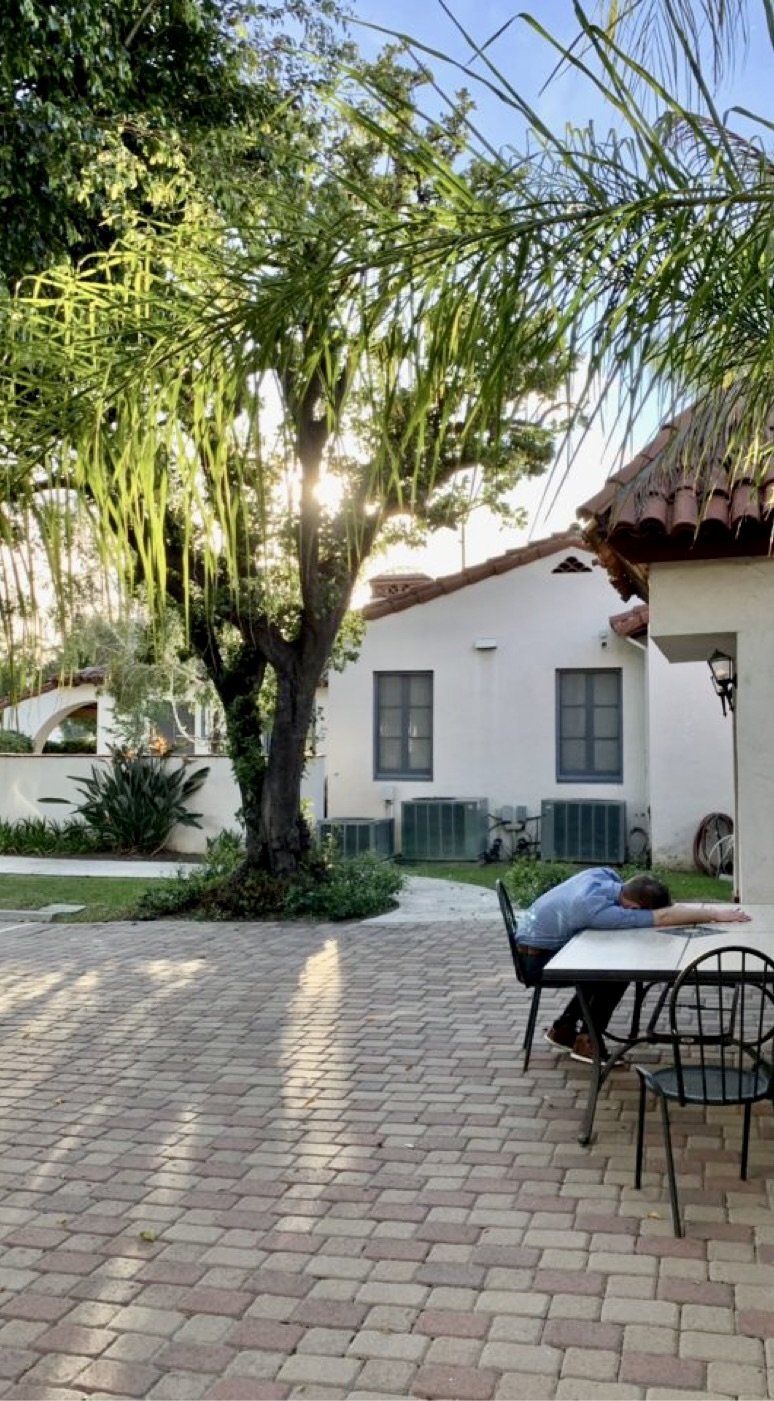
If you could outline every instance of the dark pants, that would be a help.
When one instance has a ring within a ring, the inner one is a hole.
[[[595,1031],[599,1037],[604,1034],[615,1010],[626,993],[628,982],[594,982],[584,982],[584,990]],[[539,980],[543,969],[557,950],[547,950],[539,953],[521,954],[525,975],[530,986]],[[575,994],[556,1020],[554,1025],[576,1031],[580,1022],[581,1030],[586,1029],[579,999]]]

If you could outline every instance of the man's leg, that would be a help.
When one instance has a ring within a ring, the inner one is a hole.
[[[622,982],[589,983],[583,986],[590,1018],[598,1041],[603,1062],[609,1057],[604,1039],[604,1034],[615,1010],[626,993],[628,983]],[[593,1062],[592,1043],[586,1029],[582,1029],[577,1038],[572,1052],[573,1058],[586,1062]]]
[[[626,993],[628,986],[628,982],[601,982],[588,985],[586,992],[589,1009],[596,1033],[601,1037],[607,1029],[614,1012]]]

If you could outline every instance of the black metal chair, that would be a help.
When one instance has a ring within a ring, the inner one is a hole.
[[[744,1106],[740,1177],[746,1180],[752,1104],[767,1099],[774,1101],[774,1066],[771,1062],[774,1039],[774,961],[757,950],[740,946],[726,946],[698,956],[679,976],[669,998],[669,1027],[673,1064],[653,1069],[635,1065],[640,1080],[635,1177],[635,1187],[641,1188],[643,1159],[646,1093],[651,1089],[660,1103],[674,1231],[677,1237],[683,1234],[679,1208],[670,1128],[669,1103]]]
[[[542,989],[540,978],[536,981],[527,978],[524,962],[517,944],[517,924],[509,895],[502,881],[498,879],[495,886],[507,934],[512,959],[517,979],[526,988],[532,990],[532,998],[522,1045],[524,1050],[523,1071],[528,1070],[532,1044]]]

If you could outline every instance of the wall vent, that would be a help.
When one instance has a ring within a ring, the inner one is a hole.
[[[402,854],[405,861],[478,860],[488,845],[488,801],[482,798],[469,799],[417,799],[403,802],[401,806],[402,836]]]
[[[584,864],[617,864],[625,861],[626,841],[626,805],[622,802],[583,799],[575,801],[543,800],[541,814],[541,856],[544,860],[566,861]]]
[[[390,818],[377,819],[359,818],[337,818],[318,822],[318,835],[321,840],[333,839],[341,855],[346,858],[352,858],[369,851],[384,857],[392,857],[394,850],[394,819]]]

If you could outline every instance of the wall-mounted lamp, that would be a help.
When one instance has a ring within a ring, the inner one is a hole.
[[[482,651],[492,651],[497,649],[498,645],[498,641],[494,638],[482,637],[475,640],[473,645],[475,650]]]
[[[711,672],[712,683],[716,693],[720,697],[724,716],[729,711],[734,711],[734,690],[736,682],[733,659],[728,655],[716,649],[708,660],[708,664]]]

